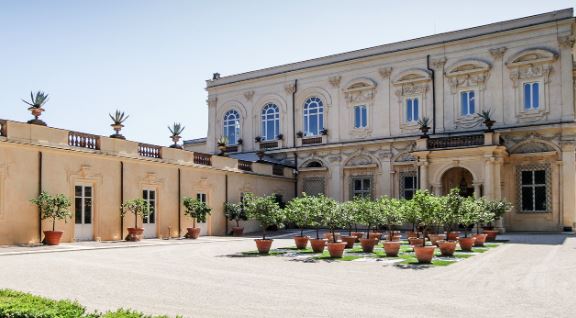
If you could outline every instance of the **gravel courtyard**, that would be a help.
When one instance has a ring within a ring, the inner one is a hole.
[[[74,251],[9,255],[1,253],[20,249],[0,248],[0,288],[10,288],[54,298],[76,299],[90,309],[106,310],[121,307],[137,309],[152,314],[182,315],[188,317],[466,317],[574,317],[576,313],[576,240],[574,236],[546,234],[515,234],[498,237],[511,240],[502,246],[446,267],[418,268],[404,268],[373,262],[319,262],[312,263],[292,261],[287,257],[229,257],[234,254],[255,249],[255,243],[250,239],[204,237],[197,241],[174,241],[133,248],[90,249]],[[291,239],[276,239],[272,248],[294,246]]]

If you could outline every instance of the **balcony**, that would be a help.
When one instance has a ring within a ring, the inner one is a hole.
[[[259,148],[262,150],[274,148],[278,148],[279,146],[279,142],[276,140],[272,140],[274,141],[263,141],[259,143]]]
[[[475,146],[481,146],[485,144],[485,138],[484,134],[478,134],[474,135],[454,136],[447,137],[433,138],[427,139],[427,149],[457,148]]]
[[[208,166],[212,166],[212,155],[208,154],[200,153],[195,153],[197,152],[194,153],[193,162],[196,164]]]
[[[238,163],[238,169],[245,171],[252,172],[253,170],[252,166],[252,162],[248,161],[239,160]]]
[[[100,136],[90,134],[71,131],[69,131],[68,138],[68,145],[74,147],[90,149],[95,150],[100,150]]]
[[[302,145],[306,145],[321,144],[323,143],[323,139],[322,136],[317,136],[319,137],[315,137],[303,138],[302,141]]]
[[[273,175],[280,176],[284,176],[284,167],[281,165],[276,164],[274,165],[273,166]]]

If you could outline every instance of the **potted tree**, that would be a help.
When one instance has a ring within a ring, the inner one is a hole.
[[[220,150],[220,155],[224,155],[225,154],[228,142],[228,141],[227,137],[223,136],[220,136],[216,141],[218,149]]]
[[[429,193],[427,190],[418,190],[414,195],[412,199],[414,203],[411,207],[415,208],[418,216],[418,224],[423,228],[423,237],[420,244],[414,245],[414,249],[415,255],[419,263],[431,263],[435,250],[435,245],[426,246],[426,241],[427,229],[430,224],[434,224],[436,215],[438,215],[438,210],[440,209],[437,198]]]
[[[428,134],[429,128],[430,130],[429,123],[430,121],[428,117],[424,117],[417,122],[417,123],[422,133],[421,139],[422,138],[429,138]]]
[[[280,225],[284,218],[283,212],[278,203],[274,194],[267,196],[257,197],[250,193],[247,193],[244,198],[245,208],[246,214],[248,218],[259,221],[262,231],[262,239],[255,239],[258,250],[260,254],[268,254],[272,244],[273,240],[266,238],[266,229],[271,226]]]
[[[475,201],[478,207],[476,218],[476,234],[473,235],[476,239],[473,246],[482,247],[486,241],[487,237],[486,233],[480,232],[480,228],[484,225],[490,223],[494,218],[494,214],[487,207],[489,200],[482,198]]]
[[[324,219],[325,224],[329,230],[332,234],[331,238],[327,244],[328,250],[331,258],[341,258],[347,243],[343,242],[337,240],[335,233],[335,229],[345,226],[347,221],[342,210],[334,200],[330,199],[325,201],[322,203],[328,205],[325,210]]]
[[[232,227],[232,232],[234,236],[242,236],[244,228],[240,225],[240,221],[246,221],[247,219],[244,209],[243,204],[234,203],[226,202],[224,208],[224,214],[229,221],[235,222],[235,226]]]
[[[324,226],[324,217],[326,210],[330,205],[324,202],[329,200],[322,194],[315,196],[310,196],[311,200],[308,203],[309,222],[310,221],[309,225],[315,228],[315,238],[309,240],[312,248],[313,252],[318,253],[322,253],[325,248],[327,240],[320,238],[319,231],[320,227]]]
[[[469,232],[478,219],[478,212],[481,208],[474,198],[468,197],[463,200],[462,205],[460,211],[459,223],[464,227],[464,237],[461,237],[458,239],[461,250],[466,251],[471,251],[473,246],[476,239],[475,237],[468,237]]]
[[[34,119],[28,121],[29,124],[33,124],[46,126],[45,122],[39,119],[39,117],[45,109],[43,107],[48,100],[48,94],[41,91],[37,91],[35,95],[32,91],[30,94],[30,101],[25,101],[27,100],[22,99],[23,102],[30,106],[28,109],[34,117]]]
[[[48,193],[43,191],[39,196],[31,201],[33,204],[37,205],[40,210],[42,220],[48,219],[52,219],[52,230],[43,231],[45,237],[44,240],[47,245],[59,245],[63,232],[55,230],[55,225],[57,220],[64,220],[65,224],[70,217],[71,219],[71,213],[69,210],[71,203],[69,199],[61,193],[54,196],[49,195]]]
[[[458,224],[460,212],[464,198],[460,194],[458,187],[450,190],[449,194],[445,196],[444,200],[442,200],[443,209],[443,213],[440,214],[440,220],[444,227],[447,233],[451,233],[453,228]],[[436,244],[439,248],[442,256],[446,256],[450,257],[453,256],[458,241],[447,235],[446,239],[437,241]]]
[[[483,122],[487,129],[486,132],[493,132],[494,130],[492,128],[495,123],[495,121],[491,118],[492,114],[491,113],[491,109],[487,109],[489,110],[482,111],[479,113],[477,113],[477,115]]]
[[[175,121],[171,127],[169,126],[168,128],[171,134],[170,138],[172,139],[173,143],[170,147],[173,148],[179,149],[183,148],[178,143],[181,138],[182,138],[181,135],[185,127],[180,124],[182,123],[176,123]]]
[[[314,198],[310,197],[304,192],[301,197],[296,197],[289,201],[285,209],[286,215],[286,220],[295,224],[300,230],[300,235],[294,236],[293,238],[295,242],[297,249],[306,249],[310,237],[304,235],[303,230],[308,226],[310,222],[311,208],[313,205]]]
[[[403,213],[404,219],[406,223],[410,224],[411,230],[407,231],[406,236],[407,239],[410,240],[410,238],[419,238],[419,233],[417,227],[418,217],[417,210],[413,206],[414,202],[411,200],[403,200],[402,206],[403,208]]]
[[[497,238],[498,231],[494,230],[493,223],[503,217],[505,213],[509,212],[512,208],[512,206],[509,202],[501,200],[495,201],[497,200],[485,200],[485,208],[489,210],[493,216],[493,219],[488,222],[487,226],[483,226],[483,233],[487,234],[486,241],[493,241]]]
[[[129,212],[134,214],[134,227],[128,229],[128,234],[126,238],[127,241],[140,241],[145,228],[138,228],[138,216],[145,217],[150,214],[150,206],[147,201],[141,198],[130,200],[122,204],[121,215],[123,217]]]
[[[356,197],[355,201],[357,205],[358,215],[358,219],[360,223],[366,225],[366,238],[361,238],[360,241],[362,249],[365,253],[369,253],[373,252],[374,246],[378,243],[378,239],[374,237],[370,237],[370,230],[374,224],[380,224],[381,217],[375,203],[371,200],[367,198],[361,197]]]
[[[185,207],[185,216],[192,218],[193,224],[192,228],[187,228],[187,238],[193,239],[197,239],[199,237],[201,229],[196,227],[197,222],[201,223],[205,223],[207,217],[211,212],[211,208],[204,202],[200,200],[189,197],[185,197],[183,200],[183,204]]]
[[[125,113],[120,111],[121,110],[116,110],[114,115],[110,114],[109,115],[113,122],[111,126],[115,132],[114,134],[110,135],[111,138],[124,139],[125,139],[125,137],[119,133],[124,126],[123,124],[129,117],[129,115],[125,115]]]
[[[403,222],[403,210],[402,201],[395,199],[391,199],[387,197],[383,197],[376,202],[382,215],[382,219],[388,230],[387,240],[383,242],[384,251],[388,257],[394,257],[398,256],[399,251],[400,247],[400,241],[395,235],[394,229],[396,225],[401,225]]]
[[[348,235],[342,235],[341,237],[342,241],[346,243],[346,248],[349,249],[354,247],[354,245],[358,238],[355,234],[357,232],[352,232],[352,228],[356,225],[358,212],[357,214],[356,204],[354,200],[348,201],[340,204],[340,210],[344,219],[343,224],[344,222],[344,227],[348,228]]]

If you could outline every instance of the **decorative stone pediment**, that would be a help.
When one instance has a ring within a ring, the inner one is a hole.
[[[459,90],[463,88],[477,87],[482,90],[485,88],[485,82],[488,77],[491,66],[485,62],[477,60],[464,60],[451,66],[445,73],[448,78],[452,93],[455,94]]]
[[[396,157],[394,161],[397,162],[415,162],[416,160],[416,159],[412,154],[408,153],[402,153]]]
[[[392,72],[393,68],[391,67],[382,67],[381,69],[380,67],[378,71],[383,80],[389,78]]]
[[[552,65],[546,64],[533,65],[529,64],[515,69],[510,72],[510,77],[515,87],[522,81],[536,79],[543,79],[545,84],[547,84],[549,80],[550,74],[553,70]]]
[[[553,148],[553,147],[543,142],[534,141],[530,141],[530,142],[521,143],[514,147],[510,150],[510,153],[515,154],[535,153],[548,152],[553,152],[557,150]]]
[[[410,95],[425,94],[428,89],[428,83],[431,79],[431,74],[427,71],[419,69],[412,69],[400,73],[392,83],[399,88],[394,92],[398,97]]]
[[[375,93],[376,83],[370,79],[357,79],[350,82],[350,83],[344,91],[345,98],[348,103],[366,103],[372,101],[374,97]]]
[[[558,54],[549,50],[545,49],[529,49],[517,53],[510,57],[506,63],[507,67],[511,68],[525,66],[529,65],[532,66],[537,64],[550,63],[554,62],[557,58]]]
[[[349,160],[346,165],[347,167],[364,166],[374,164],[374,162],[371,157],[370,157],[366,155],[357,155]]]

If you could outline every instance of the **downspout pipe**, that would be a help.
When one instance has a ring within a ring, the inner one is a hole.
[[[298,81],[296,78],[294,81],[294,89],[292,93],[292,119],[293,136],[292,134],[293,140],[293,146],[295,150],[296,148],[296,122],[295,101],[296,93],[298,89]],[[294,153],[294,162],[296,174],[295,176],[294,189],[294,197],[297,197],[298,193],[298,155],[296,151]]]
[[[42,193],[43,189],[42,185],[43,181],[43,153],[40,151],[38,155],[39,160],[38,163],[39,163],[38,170],[39,174],[38,181],[38,196]],[[42,211],[39,207],[38,212],[38,228],[39,242],[43,242],[42,235]]]
[[[432,114],[432,134],[436,134],[436,100],[435,95],[436,97],[435,82],[435,71],[430,66],[430,55],[426,55],[426,64],[427,70],[431,73],[432,85],[432,101],[433,105]]]
[[[182,228],[181,219],[182,212],[181,210],[182,204],[181,185],[181,170],[182,169],[178,168],[178,219],[178,237],[181,237]],[[170,238],[170,234],[169,232],[169,236]]]
[[[122,160],[120,163],[120,199],[121,207],[124,203],[124,163]],[[120,240],[123,240],[124,236],[124,217],[121,216],[120,221],[120,234],[121,232]]]

